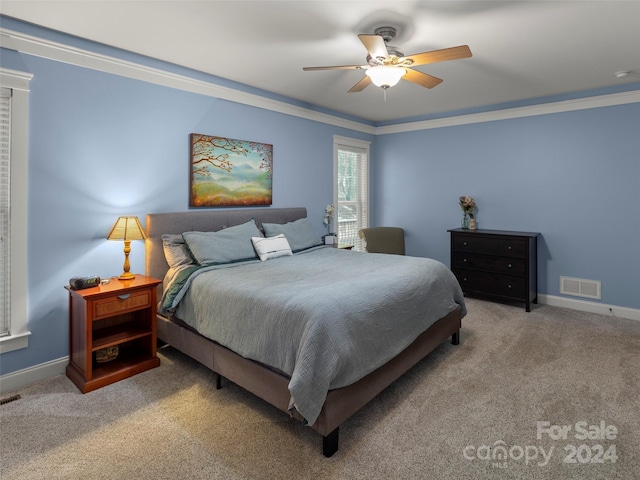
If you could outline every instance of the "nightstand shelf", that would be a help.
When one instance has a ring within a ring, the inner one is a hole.
[[[117,358],[111,361],[99,364],[94,361],[93,374],[95,381],[106,382],[105,385],[109,384],[153,368],[159,365],[159,359],[150,357],[142,351],[132,348],[121,348]],[[117,378],[117,380],[109,381],[108,380]]]
[[[152,334],[150,330],[141,328],[133,324],[130,328],[123,329],[119,326],[110,327],[97,331],[94,330],[92,349],[94,352],[98,350],[140,338],[148,337]]]
[[[156,290],[160,280],[138,275],[134,279],[125,281],[115,279],[107,284],[81,290],[69,289],[70,341],[70,362],[66,370],[67,375],[82,392],[86,393],[160,365],[160,361],[156,354]],[[102,363],[97,361],[96,352],[112,346],[118,346],[117,356],[113,359]]]

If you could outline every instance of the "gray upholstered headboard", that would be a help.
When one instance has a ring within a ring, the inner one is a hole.
[[[146,214],[146,233],[148,237],[145,243],[146,250],[145,267],[145,275],[162,280],[167,272],[168,268],[164,254],[161,236],[165,234],[179,234],[189,231],[217,231],[227,227],[242,224],[253,218],[260,229],[263,222],[270,223],[287,223],[307,216],[306,208],[301,207],[297,208],[270,208],[231,210],[213,210]]]

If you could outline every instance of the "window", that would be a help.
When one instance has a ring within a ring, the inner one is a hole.
[[[338,239],[340,243],[354,245],[354,250],[364,251],[364,245],[358,234],[359,230],[368,226],[369,220],[369,142],[365,142],[338,136],[334,136],[334,174],[335,178],[334,197],[334,202],[336,206],[338,227]]]
[[[0,68],[0,307],[0,354],[28,346],[27,311],[27,156],[28,108],[29,82],[33,75],[6,69]]]
[[[1,87],[0,92],[0,272],[3,272],[0,276],[0,337],[10,335],[10,229],[9,219],[10,191],[10,170],[11,110],[11,89]]]

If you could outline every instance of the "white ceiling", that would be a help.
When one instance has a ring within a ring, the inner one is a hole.
[[[485,1],[477,0],[414,1],[274,1],[106,0],[63,1],[1,0],[0,13],[71,34],[219,76],[325,108],[374,121],[387,121],[585,90],[640,81],[640,0]],[[398,27],[398,35],[393,42],[405,55],[468,44],[474,57],[413,68],[443,79],[443,83],[430,90],[405,81],[388,90],[386,103],[381,89],[372,85],[359,93],[346,93],[363,75],[363,71],[349,70],[302,72],[304,66],[365,64],[366,51],[356,34],[369,33],[382,24]],[[624,69],[639,73],[620,80],[613,74]]]

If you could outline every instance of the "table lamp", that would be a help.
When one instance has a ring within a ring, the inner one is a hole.
[[[121,280],[129,280],[135,278],[135,275],[129,272],[130,268],[129,258],[129,254],[131,250],[130,246],[131,240],[143,240],[147,238],[140,224],[138,217],[134,216],[121,216],[115,223],[107,237],[108,240],[124,240],[124,253],[125,257],[123,273],[118,278]]]

